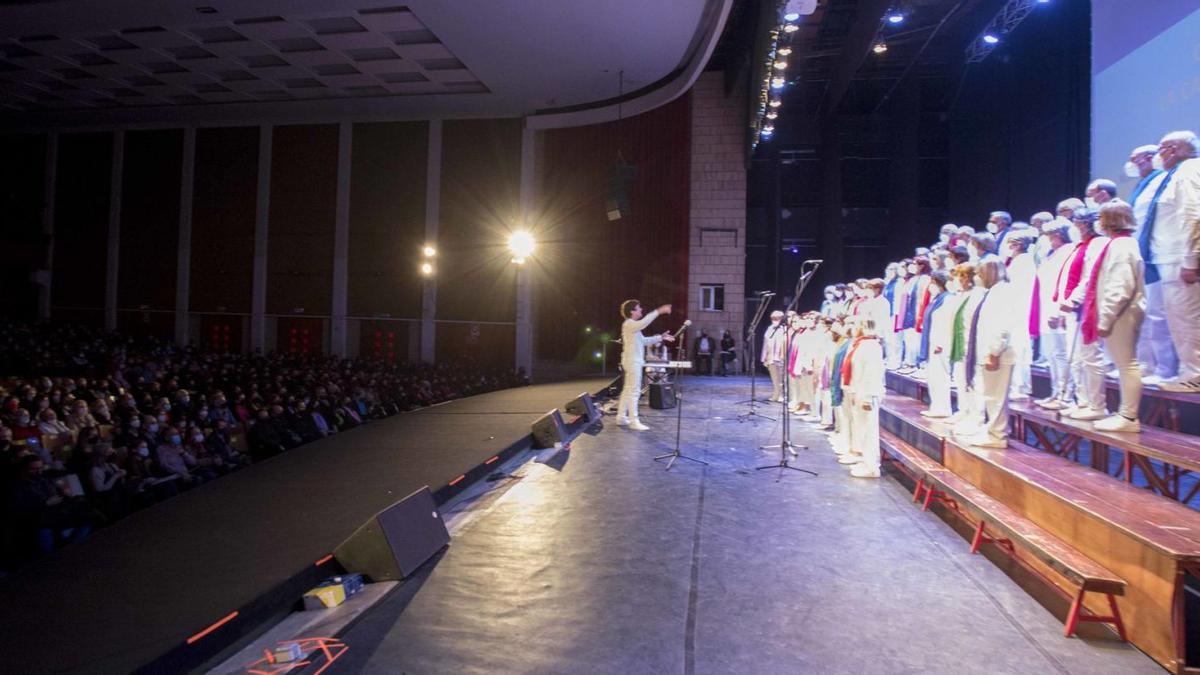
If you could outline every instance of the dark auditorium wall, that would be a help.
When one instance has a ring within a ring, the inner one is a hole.
[[[270,186],[270,221],[267,250],[267,314],[287,315],[294,314],[328,316],[331,312],[338,146],[338,126],[328,125],[276,126],[273,131],[272,170]]]
[[[175,299],[183,134],[182,130],[126,131],[125,138],[121,205],[117,308],[117,325],[119,330],[154,334],[158,337],[171,338],[174,320],[155,321],[147,315],[175,309]]]
[[[1004,208],[1023,221],[1036,211],[1052,209],[1058,201],[1070,195],[1081,197],[1088,180],[1090,151],[1090,2],[1055,3],[1053,12],[1032,12],[986,61],[969,67],[951,114],[950,173],[950,216],[956,222],[982,227],[989,209]]]
[[[98,132],[94,133],[62,134],[59,139],[55,201],[54,275],[51,298],[53,318],[103,325],[103,314],[106,272],[106,254],[111,177],[113,134]]]
[[[354,125],[351,176],[349,229],[348,315],[358,317],[421,318],[421,279],[418,273],[419,250],[424,242],[428,151],[428,122],[363,123]],[[400,330],[407,337],[407,325],[398,324],[387,330]]]
[[[540,180],[537,190],[542,241],[534,270],[536,356],[556,360],[586,357],[595,347],[583,330],[587,326],[619,335],[620,315],[611,298],[639,298],[650,308],[671,301],[680,317],[687,314],[690,160],[690,94],[654,110],[612,123],[547,131],[542,139]],[[605,204],[618,160],[637,167],[637,175],[627,188],[631,213],[615,222],[607,220]]]
[[[256,126],[198,129],[196,138],[191,253],[191,276],[189,309],[194,312],[250,313],[251,306],[257,188],[259,130]]]
[[[38,135],[0,136],[0,157],[5,158],[0,164],[0,250],[5,252],[0,270],[0,316],[13,319],[28,320],[37,316],[38,287],[31,281],[31,275],[43,266],[46,260],[47,238],[43,231],[43,216],[44,196],[43,179],[46,157],[46,137]]]

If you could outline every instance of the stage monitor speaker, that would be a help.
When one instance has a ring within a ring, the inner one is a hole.
[[[532,425],[533,448],[552,448],[556,442],[565,442],[568,436],[561,414],[556,408],[540,418]]]
[[[362,573],[374,581],[400,580],[409,575],[450,542],[450,536],[429,487],[424,487],[378,513],[335,549],[334,556],[347,571]]]
[[[676,399],[672,383],[654,383],[649,386],[650,407],[654,409],[670,409],[676,407]]]
[[[600,414],[590,393],[584,392],[565,406],[565,411],[570,414],[582,416],[590,423],[594,422],[600,418]]]

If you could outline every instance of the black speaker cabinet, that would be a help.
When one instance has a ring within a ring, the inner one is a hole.
[[[649,386],[649,395],[650,407],[654,409],[670,409],[676,407],[676,398],[672,383],[654,383]]]
[[[552,448],[556,442],[565,442],[568,436],[560,411],[556,409],[549,412],[537,420],[532,426],[533,448]]]
[[[570,414],[582,416],[590,423],[600,419],[600,414],[591,395],[585,391],[565,406],[565,411]]]
[[[450,536],[429,487],[425,487],[378,513],[335,549],[334,556],[347,571],[362,573],[374,581],[399,580],[409,575],[427,560],[449,543]]]

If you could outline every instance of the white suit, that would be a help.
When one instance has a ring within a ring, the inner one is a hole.
[[[1016,353],[1016,359],[1012,379],[1010,397],[1027,396],[1032,393],[1031,367],[1033,354],[1032,342],[1028,327],[1033,301],[1033,289],[1037,271],[1033,254],[1026,252],[1013,257],[1008,265],[1007,273],[1012,289],[1014,305],[1012,309],[1013,313],[1024,320],[1024,327],[1015,327],[1012,339],[1012,345]]]
[[[638,402],[640,398],[646,347],[661,344],[662,336],[645,337],[641,331],[659,316],[658,310],[653,310],[639,320],[627,319],[622,323],[622,352],[621,363],[624,374],[624,381],[617,414],[619,421],[628,420],[633,423],[639,421]]]
[[[975,389],[987,418],[986,431],[990,441],[1004,441],[1008,434],[1008,394],[1012,370],[1018,355],[1012,345],[1012,336],[1019,326],[1024,330],[1028,330],[1021,317],[1016,316],[1012,308],[1017,299],[1013,296],[1014,290],[1010,282],[1002,281],[987,290],[978,309],[979,319],[972,337],[976,347]],[[998,370],[990,371],[985,367],[990,358],[998,358],[999,364]]]
[[[1178,369],[1178,361],[1164,310],[1163,283],[1159,281],[1145,286],[1146,309],[1137,347],[1137,357],[1144,375],[1153,375],[1165,380],[1173,377]],[[1140,229],[1144,226],[1151,202],[1166,175],[1163,173],[1151,180],[1142,191],[1133,205],[1135,218],[1138,228],[1133,234],[1135,241],[1139,240]]]
[[[880,466],[879,417],[879,404],[885,394],[885,373],[882,344],[877,338],[868,337],[860,339],[847,355],[850,371],[850,381],[844,385],[849,422],[850,437],[849,444],[850,452],[861,455],[861,463],[871,470],[878,471]],[[869,405],[871,410],[863,410],[863,405]]]
[[[1179,165],[1159,200],[1150,240],[1150,262],[1155,265],[1161,278],[1163,309],[1179,364],[1178,378],[1180,382],[1200,381],[1200,284],[1186,284],[1179,277],[1185,262],[1195,266],[1200,261],[1187,259],[1195,227],[1200,227],[1200,159],[1189,159]],[[1144,192],[1156,189],[1156,180]]]
[[[1142,388],[1140,367],[1136,360],[1136,345],[1145,309],[1144,268],[1137,241],[1131,237],[1119,237],[1112,240],[1100,264],[1096,298],[1099,330],[1111,332],[1104,342],[1108,353],[1119,369],[1121,396],[1119,414],[1129,419],[1137,419]],[[1104,380],[1106,365],[1103,360],[1088,361],[1088,396],[1090,400],[1104,400]]]
[[[953,420],[959,424],[958,429],[964,429],[974,433],[982,423],[982,411],[979,394],[973,387],[973,383],[966,379],[965,356],[951,365],[952,381],[958,394],[958,411]],[[973,286],[970,290],[962,294],[963,298],[959,306],[964,318],[963,328],[965,343],[969,345],[972,339],[971,326],[972,318],[985,290],[979,286]]]
[[[1069,366],[1067,346],[1067,329],[1063,322],[1065,318],[1054,296],[1061,275],[1065,279],[1066,274],[1064,269],[1068,264],[1075,250],[1076,244],[1064,244],[1049,254],[1038,270],[1039,298],[1040,303],[1039,318],[1039,328],[1041,352],[1047,363],[1051,382],[1051,396],[1066,400],[1070,394],[1068,390],[1069,376]],[[1052,317],[1060,319],[1057,328],[1051,328],[1049,322]]]
[[[1086,346],[1083,342],[1081,332],[1078,327],[1079,316],[1077,312],[1068,312],[1068,328],[1073,330],[1073,346],[1070,367],[1071,378],[1074,382],[1076,402],[1080,408],[1088,408],[1094,411],[1107,410],[1104,392],[1103,375],[1098,390],[1093,383],[1089,386],[1089,368],[1086,364],[1105,360],[1100,340]],[[1092,239],[1085,252],[1082,275],[1067,301],[1071,305],[1077,308],[1082,306],[1095,263],[1109,241],[1108,237],[1097,236]],[[1070,263],[1068,262],[1068,270],[1063,275],[1065,288],[1065,280],[1068,275]]]
[[[950,356],[953,338],[953,325],[955,316],[966,297],[963,293],[946,295],[937,311],[931,316],[931,325],[925,328],[929,333],[929,348],[927,374],[927,383],[930,399],[929,413],[935,417],[947,417],[952,414],[951,397],[951,373]]]
[[[772,384],[772,401],[781,401],[785,364],[785,354],[787,345],[786,328],[782,322],[778,323],[773,322],[764,332],[762,351],[760,360],[767,366]]]

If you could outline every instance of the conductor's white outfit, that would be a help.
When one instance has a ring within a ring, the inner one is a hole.
[[[628,318],[622,323],[622,350],[621,363],[624,374],[624,383],[620,399],[617,417],[620,424],[627,423],[634,424],[639,423],[638,402],[640,397],[645,359],[645,347],[661,344],[662,336],[645,337],[641,331],[659,316],[658,310],[652,310],[639,320]]]

